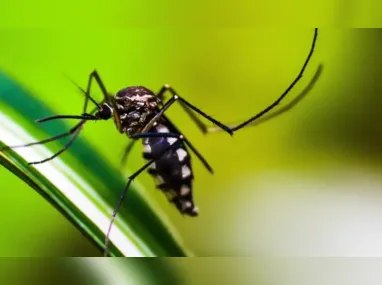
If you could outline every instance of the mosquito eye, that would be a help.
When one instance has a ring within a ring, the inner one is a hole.
[[[101,107],[100,111],[99,112],[100,118],[106,120],[110,118],[111,118],[112,114],[112,109],[109,105],[105,104],[104,103]]]

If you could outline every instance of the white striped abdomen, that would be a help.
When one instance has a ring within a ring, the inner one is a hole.
[[[170,202],[174,203],[178,210],[183,214],[191,216],[197,216],[197,209],[194,205],[192,191],[192,185],[193,175],[190,156],[184,144],[182,142],[180,145],[168,151],[152,164],[148,171],[154,178],[156,180],[158,189],[162,190],[169,200]],[[161,154],[178,140],[178,138],[168,138],[157,137],[153,138],[147,138],[143,139],[144,152],[143,156],[147,161],[157,157]],[[176,133],[176,131],[169,128],[165,124],[161,123],[151,128],[148,132],[157,133]]]

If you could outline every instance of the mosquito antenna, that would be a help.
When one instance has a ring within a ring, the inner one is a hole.
[[[101,109],[101,107],[90,95],[70,77],[65,73],[63,73],[64,78],[65,77],[75,86],[87,97],[88,97],[90,101],[94,103],[97,107],[99,109]]]

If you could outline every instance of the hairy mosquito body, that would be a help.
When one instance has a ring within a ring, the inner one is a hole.
[[[132,86],[120,90],[113,99],[114,103],[115,120],[117,127],[119,127],[120,132],[125,133],[129,136],[139,132],[153,117],[158,110],[158,106],[161,102],[159,98],[150,90],[142,86]]]
[[[148,162],[154,160],[147,169],[149,174],[154,178],[157,184],[156,187],[164,193],[170,202],[174,204],[180,213],[190,216],[197,216],[197,208],[194,203],[192,193],[192,181],[194,177],[191,165],[191,158],[183,140],[183,136],[170,124],[166,120],[161,118],[153,124],[142,140],[144,150],[143,157]],[[112,103],[115,108],[104,103],[101,109],[110,109],[114,115],[115,122],[121,133],[126,133],[129,138],[138,139],[133,137],[142,129],[160,112],[159,105],[163,102],[150,90],[141,86],[132,86],[120,90],[113,99]],[[99,112],[94,115],[100,117]]]

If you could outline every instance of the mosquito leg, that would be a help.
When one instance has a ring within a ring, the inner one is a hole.
[[[175,137],[179,136],[178,134],[174,133],[139,133],[131,136],[131,138],[135,138],[152,137]],[[206,168],[207,170],[213,174],[213,169],[203,157],[187,139],[183,136],[183,141],[188,145],[195,155],[199,158]]]
[[[82,115],[55,115],[47,117],[46,117],[36,120],[36,122],[41,123],[52,120],[61,119],[79,119],[87,121],[92,120],[100,120],[100,119],[93,115],[89,114],[86,114]]]
[[[65,115],[57,115],[44,118],[37,120],[38,123],[45,122],[51,120],[63,118],[70,119],[81,119],[81,122],[67,132],[58,135],[44,140],[32,143],[21,145],[7,147],[2,149],[16,148],[25,147],[34,145],[43,144],[60,139],[67,136],[72,136],[69,141],[65,146],[52,156],[46,159],[40,161],[32,162],[28,164],[39,164],[51,160],[67,150],[78,136],[83,127],[84,123],[88,120],[97,120],[97,118],[92,115],[96,110],[100,108],[99,104],[90,96],[91,85],[93,77],[96,80],[102,91],[104,95],[105,101],[109,98],[105,87],[96,70],[94,70],[89,76],[88,84],[86,91],[72,80],[68,77],[71,82],[85,94],[85,99],[83,109],[83,116]],[[98,108],[91,110],[93,111],[89,114],[86,113],[88,102],[89,100],[93,102]]]
[[[186,139],[184,139],[185,143],[198,158],[202,163],[207,170],[212,174],[214,174],[214,172],[212,168],[206,160],[196,148]]]
[[[133,141],[130,141],[128,145],[126,147],[123,154],[121,161],[121,166],[123,166],[127,160],[128,156],[130,153],[132,149],[136,142],[136,140],[131,140]]]
[[[254,116],[250,118],[242,123],[230,129],[234,132],[246,126],[257,119],[263,116],[263,115],[267,113],[279,104],[282,100],[289,92],[302,77],[305,70],[307,66],[314,51],[316,41],[318,34],[318,30],[319,29],[315,28],[313,40],[310,51],[299,73],[295,79],[294,80],[283,93],[279,98],[270,105]]]
[[[194,112],[193,112],[182,102],[180,102],[180,104],[183,110],[184,110],[194,123],[195,123],[202,133],[206,134],[208,132],[208,128],[206,124],[205,124],[196,116]],[[163,100],[165,91],[169,91],[173,96],[176,96],[177,95],[174,89],[172,88],[167,84],[160,89],[160,90],[157,95],[161,100]]]
[[[97,71],[93,71],[89,76],[88,84],[87,89],[86,91],[73,80],[68,76],[65,73],[65,77],[82,92],[85,96],[84,104],[83,107],[82,114],[81,116],[71,115],[56,115],[43,118],[37,120],[38,123],[46,122],[46,121],[63,118],[81,119],[85,119],[87,117],[88,120],[95,118],[90,114],[93,114],[96,110],[100,108],[99,104],[92,98],[90,94],[92,79],[94,77],[93,73]],[[98,108],[91,110],[93,111],[88,114],[86,113],[89,100],[93,102],[97,107]]]
[[[96,105],[98,110],[102,109],[101,108],[101,107],[90,94],[93,80],[94,79],[98,85],[104,97],[104,102],[109,102],[109,95],[105,86],[99,74],[96,70],[93,70],[89,75],[86,90],[85,90],[76,83],[70,77],[66,76],[85,96],[85,101],[83,109],[83,114],[86,114],[87,107],[88,101],[89,100]]]
[[[141,133],[134,135],[138,138],[149,137],[174,137],[179,139],[176,141],[163,151],[160,155],[153,159],[148,162],[128,178],[128,181],[114,210],[111,218],[107,232],[105,238],[105,247],[104,256],[106,257],[108,256],[109,248],[108,250],[110,232],[115,219],[118,212],[121,206],[126,195],[130,185],[134,179],[146,169],[153,163],[160,158],[166,153],[180,144],[183,139],[183,136],[179,134],[159,133]]]
[[[165,85],[159,93],[161,95],[164,91],[168,90],[173,96],[165,105],[166,106],[169,102],[171,106],[171,104],[178,100],[183,108],[184,109],[192,109],[185,112],[189,115],[203,132],[207,132],[207,128],[196,116],[191,114],[191,110],[197,113],[231,135],[236,131],[244,127],[258,119],[270,111],[279,104],[296,84],[302,77],[305,70],[310,60],[313,53],[318,33],[317,27],[314,32],[313,40],[310,51],[299,73],[295,79],[276,101],[271,104],[260,112],[254,116],[234,127],[229,127],[211,117],[198,108],[179,96],[176,92],[171,86]],[[158,113],[158,116],[162,115]]]
[[[103,103],[107,103],[109,109],[110,108],[116,108],[115,104],[115,100],[112,96],[112,94],[108,93],[108,92],[99,74],[96,70],[93,70],[90,74],[86,93],[89,94],[91,86],[92,80],[94,79],[100,88],[104,97]],[[114,118],[115,123],[117,128],[120,133],[124,133],[123,132],[121,128],[121,123],[120,118],[116,112],[111,112],[111,114]],[[97,105],[100,112],[102,112],[102,109],[100,105]]]
[[[88,103],[89,100],[93,102],[97,107],[98,110],[100,107],[98,103],[90,96],[90,88],[89,84],[92,82],[88,82],[87,91],[86,91],[80,86],[70,77],[68,75],[64,74],[65,77],[75,86],[85,95],[85,100],[84,102],[82,114],[85,114],[87,109]],[[91,81],[90,79],[89,81]],[[90,78],[90,75],[89,76]]]
[[[35,142],[21,145],[9,146],[5,147],[0,150],[1,151],[8,149],[12,149],[26,147],[30,146],[44,144],[53,141],[57,140],[64,137],[69,136],[75,133],[76,130],[81,127],[81,126],[84,122],[85,121],[81,121],[81,122],[74,126],[73,128],[66,132],[55,136],[50,138]]]
[[[304,99],[314,86],[321,75],[323,66],[324,65],[320,64],[314,75],[312,79],[302,92],[286,105],[274,112],[266,115],[259,119],[247,125],[247,127],[256,126],[272,119],[277,117],[290,110],[294,107],[303,99]],[[220,128],[216,127],[208,127],[208,133],[216,132],[220,132],[221,130]],[[229,125],[233,125],[235,124],[231,124]]]
[[[183,139],[186,144],[191,150],[198,158],[209,172],[212,174],[214,173],[213,169],[212,168],[207,161],[201,154],[192,144],[183,134],[184,138],[185,139]],[[179,131],[179,130],[170,120],[167,116],[163,115],[163,117],[171,128],[172,129],[178,133],[183,133]]]
[[[104,97],[104,102],[108,102],[109,98],[107,90],[97,71],[93,70],[89,75],[86,90],[85,90],[81,87],[68,76],[64,75],[84,94],[85,94],[86,100],[83,109],[83,113],[86,113],[87,106],[88,102],[87,100],[91,101],[96,105],[98,109],[100,109],[100,105],[96,102],[94,98],[92,98],[90,94],[93,80],[94,79],[100,88]]]
[[[71,138],[70,139],[65,145],[64,147],[50,157],[40,161],[30,162],[27,163],[30,165],[34,165],[43,163],[49,161],[53,159],[68,149],[72,144],[75,140],[79,134],[82,128],[84,123],[82,123],[73,133]]]
[[[164,113],[174,102],[179,100],[179,101],[184,103],[189,107],[207,119],[227,132],[231,135],[233,135],[233,133],[231,129],[220,122],[209,116],[203,112],[199,109],[189,103],[178,95],[176,95],[175,91],[173,91],[175,95],[174,95],[165,103],[163,107],[150,121],[143,129],[142,132],[146,132],[149,128],[151,128],[154,123],[159,120],[159,118],[163,116]],[[170,86],[168,90],[173,90]]]
[[[86,92],[87,96],[89,96],[90,100],[94,103],[99,107],[101,107],[90,97],[90,93],[92,81],[94,78],[100,88],[104,97],[104,102],[109,102],[109,96],[106,88],[105,85],[101,79],[100,75],[99,74],[96,70],[93,70],[90,74],[89,76],[87,88]]]
[[[154,123],[158,121],[159,119],[164,113],[178,98],[175,96],[173,96],[169,101],[164,104],[162,108],[146,125],[142,130],[141,132],[144,133],[148,131],[154,124]]]
[[[48,159],[36,162],[31,162],[28,164],[36,164],[45,162],[50,160],[56,157],[65,151],[73,142],[77,137],[84,124],[87,120],[91,119],[91,114],[95,112],[98,109],[93,109],[90,114],[87,114],[87,116],[64,116],[60,115],[43,118],[36,121],[40,123],[55,119],[58,119],[64,117],[76,119],[82,119],[81,121],[67,132],[57,135],[47,139],[35,142],[22,145],[8,146],[1,150],[7,149],[11,149],[43,144],[60,139],[67,136],[73,136],[69,141],[65,146],[65,147]],[[83,108],[84,115],[86,112],[88,101],[89,99],[93,102],[98,105],[90,95],[86,92],[78,85],[69,78],[72,82],[74,84],[86,95]],[[89,78],[88,90],[90,90],[91,81]]]

